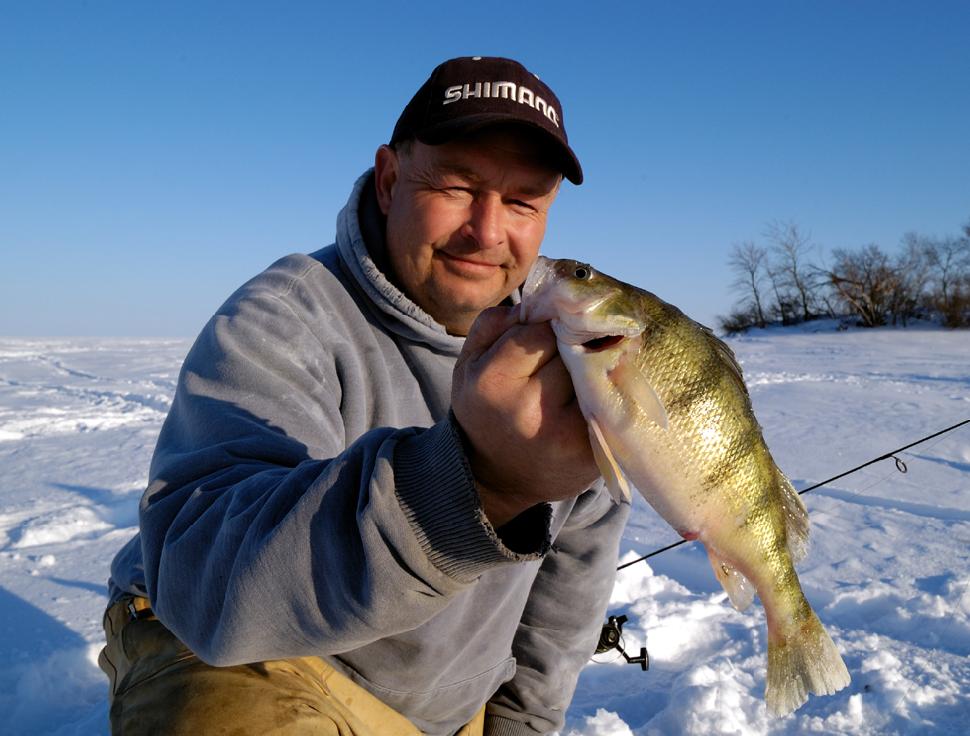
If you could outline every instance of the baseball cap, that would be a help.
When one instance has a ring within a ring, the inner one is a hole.
[[[445,143],[457,137],[497,123],[523,124],[544,134],[560,170],[567,179],[578,185],[583,181],[583,173],[577,157],[569,145],[565,129],[561,104],[550,88],[518,62],[508,58],[475,56],[451,59],[437,66],[407,105],[396,123],[390,145],[412,138],[429,145]]]

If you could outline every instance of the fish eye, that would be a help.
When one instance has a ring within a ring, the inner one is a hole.
[[[592,271],[588,266],[581,265],[575,269],[573,274],[576,279],[583,280],[591,279]]]

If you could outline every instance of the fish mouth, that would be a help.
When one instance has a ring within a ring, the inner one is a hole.
[[[611,334],[594,338],[581,343],[582,347],[588,352],[601,352],[618,344],[627,338],[622,335],[615,335]]]

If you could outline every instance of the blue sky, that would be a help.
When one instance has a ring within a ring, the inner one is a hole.
[[[875,242],[892,250],[906,231],[942,235],[956,233],[970,217],[970,2],[453,3],[248,3],[10,2],[0,6],[0,335],[192,336],[237,285],[285,253],[315,250],[333,240],[335,218],[357,176],[372,163],[374,148],[387,140],[402,107],[436,64],[452,56],[481,54],[516,57],[550,84],[564,103],[566,128],[585,169],[586,183],[577,188],[567,184],[553,210],[544,253],[586,259],[608,273],[649,289],[709,324],[733,303],[726,257],[733,242],[760,238],[768,221],[795,220],[826,250]]]

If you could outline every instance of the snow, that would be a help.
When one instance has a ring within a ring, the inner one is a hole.
[[[690,543],[618,572],[609,613],[628,615],[623,644],[632,656],[646,643],[651,660],[648,673],[612,654],[600,655],[583,672],[562,736],[647,736],[673,734],[885,734],[964,733],[970,713],[970,429],[969,425],[898,454],[908,469],[904,475],[887,459],[805,495],[812,523],[812,545],[798,572],[807,596],[844,655],[853,683],[835,696],[813,697],[790,717],[771,719],[764,708],[765,628],[760,602],[742,614],[733,609],[717,585],[702,547]],[[109,563],[116,550],[133,534],[152,449],[168,407],[188,341],[93,339],[0,339],[0,734],[72,734],[106,733],[106,680],[96,666]],[[758,417],[774,456],[799,490],[970,416],[970,333],[927,328],[836,331],[833,324],[816,323],[796,329],[768,329],[728,340],[741,362]],[[676,540],[675,534],[638,498],[620,549],[625,562]]]

